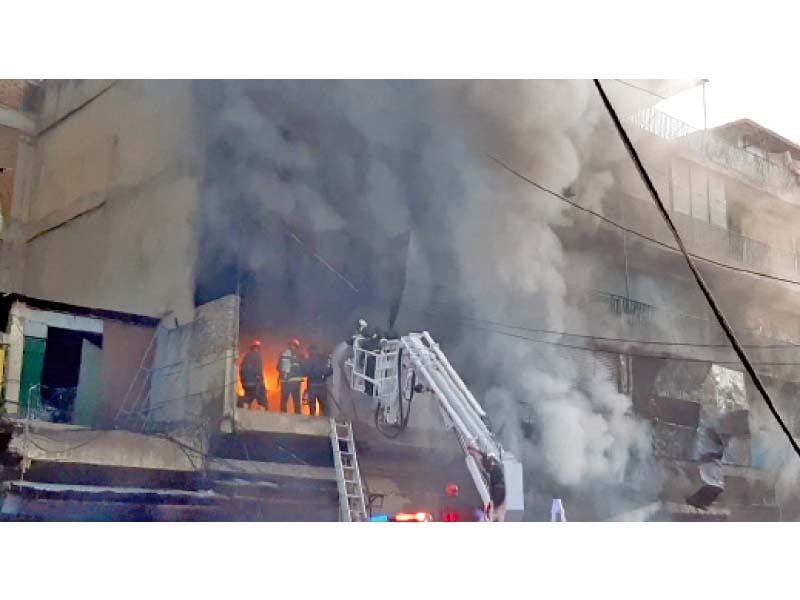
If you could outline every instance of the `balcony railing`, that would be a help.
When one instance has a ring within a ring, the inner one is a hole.
[[[678,143],[725,167],[740,173],[757,186],[782,192],[789,191],[796,193],[800,190],[797,176],[786,166],[769,160],[745,149],[737,147],[722,139],[713,132],[697,129],[653,107],[649,107],[635,114],[628,120],[631,124],[662,139]]]
[[[789,250],[774,247],[765,243],[691,217],[682,213],[671,211],[672,217],[689,251],[697,255],[719,262],[749,269],[788,279],[800,279],[800,254]],[[627,202],[626,206],[625,221],[627,225],[648,236],[673,246],[674,240],[667,230],[654,205],[644,202]]]

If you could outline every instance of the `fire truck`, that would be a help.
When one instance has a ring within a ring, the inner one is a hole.
[[[352,340],[352,352],[345,363],[349,386],[353,391],[362,393],[375,400],[374,426],[388,437],[400,437],[406,428],[415,396],[435,399],[444,425],[460,448],[471,479],[483,503],[481,510],[485,521],[518,520],[524,509],[522,465],[512,453],[504,449],[494,435],[486,412],[459,375],[437,343],[427,331],[399,336],[380,336],[360,327]],[[341,424],[331,420],[331,433],[341,506],[341,519],[347,521],[369,520],[350,423]],[[432,515],[424,511],[397,515],[393,517],[381,516],[372,520],[429,521]]]

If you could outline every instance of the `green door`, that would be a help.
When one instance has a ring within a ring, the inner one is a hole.
[[[40,384],[46,345],[46,339],[25,336],[24,338],[22,370],[20,384],[20,395],[19,397],[20,409],[18,414],[22,417],[26,416],[27,412],[29,391],[35,386]],[[39,389],[33,392],[32,397],[38,398]]]

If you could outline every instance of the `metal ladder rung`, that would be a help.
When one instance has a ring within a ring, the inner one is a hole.
[[[367,513],[366,506],[366,501],[359,471],[354,438],[351,423],[337,423],[334,419],[330,419],[330,434],[340,499],[340,514],[343,521],[359,521],[366,520]]]

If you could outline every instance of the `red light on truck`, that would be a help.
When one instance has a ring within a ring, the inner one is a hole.
[[[398,513],[393,516],[393,521],[400,522],[428,522],[432,521],[432,517],[430,513],[424,512],[418,512],[414,513]]]

